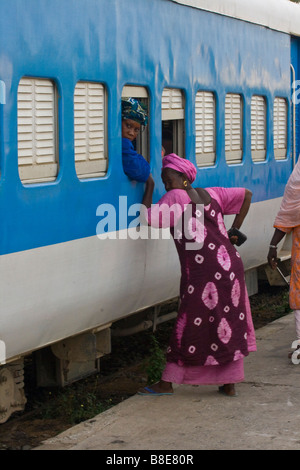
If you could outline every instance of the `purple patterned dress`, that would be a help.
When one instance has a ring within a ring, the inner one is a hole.
[[[157,209],[161,204],[176,205],[177,211],[169,224],[179,257],[181,266],[180,307],[167,352],[167,365],[162,377],[164,380],[177,383],[210,384],[235,383],[244,380],[243,358],[256,349],[254,332],[245,281],[243,264],[239,253],[229,240],[222,215],[238,213],[244,200],[245,190],[241,188],[211,188],[207,189],[211,196],[211,203],[204,207],[204,231],[197,233],[195,221],[199,207],[192,202],[185,190],[170,190],[149,213],[149,223],[158,226],[166,226],[166,221],[158,217]],[[188,215],[189,219],[186,223],[187,227],[195,227],[190,233],[197,241],[202,241],[202,248],[186,250],[187,243],[191,243],[190,235],[183,230],[181,234],[176,233],[179,219]],[[186,210],[188,203],[190,211]]]

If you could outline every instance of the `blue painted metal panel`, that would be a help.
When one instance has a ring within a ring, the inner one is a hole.
[[[215,168],[200,168],[195,185],[208,186],[245,186],[252,190],[254,201],[280,197],[291,170],[290,147],[286,161],[275,162],[273,152],[273,135],[272,104],[276,95],[290,98],[290,39],[288,35],[269,30],[265,28],[161,0],[59,0],[7,0],[0,3],[0,79],[6,86],[6,104],[0,104],[1,173],[0,184],[0,254],[8,253],[95,235],[97,223],[96,210],[100,203],[112,203],[118,208],[118,195],[128,195],[128,205],[141,201],[144,186],[140,184],[133,185],[123,173],[121,163],[120,98],[124,84],[137,84],[148,87],[150,98],[151,126],[151,168],[156,181],[155,200],[165,191],[160,181],[161,111],[161,95],[164,87],[169,86],[183,89],[186,96],[186,156],[195,162],[194,98],[198,90],[206,89],[215,92],[217,107],[217,160]],[[60,171],[57,179],[54,183],[24,187],[19,180],[17,161],[17,88],[22,76],[46,77],[55,80],[59,93],[59,141]],[[108,93],[108,130],[109,168],[106,178],[79,182],[76,176],[74,162],[73,109],[73,92],[78,80],[93,80],[105,83]],[[224,145],[224,109],[225,95],[229,92],[241,93],[244,101],[244,152],[242,164],[231,166],[226,165]],[[268,149],[266,162],[253,164],[251,160],[250,121],[250,104],[252,94],[264,94],[268,104]]]
[[[296,145],[296,158],[298,158],[300,150],[300,39],[293,37],[291,41],[291,63],[294,69],[295,77],[292,76],[292,82],[295,78],[295,88],[293,88],[294,92],[293,101],[295,105],[295,123]]]

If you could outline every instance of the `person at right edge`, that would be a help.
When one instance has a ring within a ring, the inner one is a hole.
[[[289,294],[289,300],[290,308],[294,311],[295,319],[296,333],[297,339],[300,345],[300,157],[286,185],[283,197],[279,211],[275,219],[274,224],[275,231],[271,240],[267,257],[268,262],[272,269],[277,269],[277,246],[287,233],[292,233],[291,271]],[[292,357],[291,352],[288,357]]]

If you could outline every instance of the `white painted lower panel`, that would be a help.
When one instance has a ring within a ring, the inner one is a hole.
[[[2,256],[0,272],[1,279],[0,288],[1,307],[0,312],[0,341],[5,342],[7,359],[94,327],[119,319],[153,303],[177,295],[179,279],[179,266],[173,240],[100,240],[96,237],[87,238],[13,254]],[[172,272],[172,279],[167,277],[161,282],[163,271]],[[146,259],[151,259],[149,266]]]

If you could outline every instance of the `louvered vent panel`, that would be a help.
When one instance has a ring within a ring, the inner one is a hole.
[[[22,78],[19,84],[18,91],[18,163],[21,180],[25,182],[31,182],[56,179],[58,169],[57,154],[56,97],[54,82],[45,79],[27,78]]]
[[[215,106],[214,93],[201,91],[196,94],[195,107],[195,120],[196,142],[196,160],[198,166],[207,166],[215,164]]]
[[[105,90],[102,84],[87,82],[78,82],[75,88],[74,97],[74,125],[75,147],[75,164],[78,177],[102,176],[106,173],[107,169],[106,135],[105,124]]]

